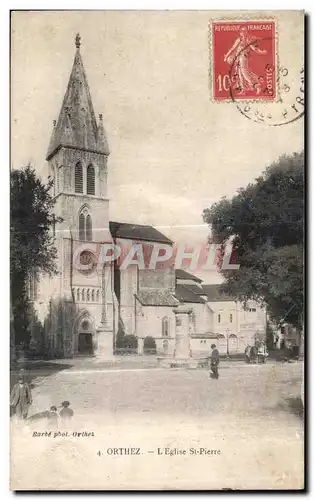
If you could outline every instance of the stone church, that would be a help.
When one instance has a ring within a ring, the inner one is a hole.
[[[144,353],[147,337],[153,337],[157,353],[172,354],[175,344],[175,308],[182,302],[190,308],[190,342],[192,353],[209,352],[211,339],[215,338],[213,331],[213,313],[200,286],[200,280],[183,271],[175,270],[174,265],[154,269],[140,268],[135,264],[124,269],[112,261],[101,267],[97,262],[97,252],[103,243],[112,243],[122,248],[131,248],[134,243],[142,243],[152,250],[154,246],[172,247],[173,242],[152,226],[148,226],[110,221],[107,182],[110,166],[108,161],[110,152],[102,115],[96,118],[80,51],[80,35],[75,38],[76,50],[72,69],[58,119],[54,124],[46,158],[49,170],[49,177],[53,182],[56,222],[53,230],[54,244],[57,250],[57,275],[50,278],[42,277],[31,285],[31,294],[37,318],[44,326],[44,349],[50,356],[71,357],[82,354],[95,354],[100,357],[110,356],[114,350],[118,333],[137,336],[138,354]]]

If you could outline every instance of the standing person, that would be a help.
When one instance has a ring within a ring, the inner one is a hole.
[[[249,346],[247,346],[244,353],[245,357],[245,359],[246,363],[250,363],[250,357],[251,347]]]
[[[29,407],[32,403],[32,399],[31,390],[28,383],[25,381],[25,377],[21,371],[20,373],[18,381],[19,382],[14,385],[11,393],[10,404],[15,410],[16,416],[20,419],[26,419],[28,414]]]
[[[219,363],[219,352],[215,344],[212,344],[211,347],[212,351],[211,358],[211,370],[213,374],[213,378],[218,379],[219,377],[218,369]]]

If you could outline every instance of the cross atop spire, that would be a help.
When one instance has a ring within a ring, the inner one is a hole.
[[[101,116],[98,126],[97,124],[94,111],[86,76],[80,51],[79,50],[81,37],[78,32],[75,38],[75,43],[77,49],[68,85],[63,101],[57,123],[54,127],[47,155],[48,160],[59,147],[68,147],[82,149],[107,155],[110,154]]]
[[[79,49],[81,44],[81,37],[79,33],[77,33],[75,39],[75,44],[77,49]]]

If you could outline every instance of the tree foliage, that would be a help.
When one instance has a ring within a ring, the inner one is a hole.
[[[11,300],[13,315],[13,325],[15,332],[16,345],[29,340],[29,299],[27,293],[27,283],[34,270],[40,273],[52,274],[56,271],[55,264],[56,250],[52,244],[51,228],[54,223],[53,207],[55,202],[50,194],[51,183],[45,186],[37,176],[34,169],[29,165],[27,167],[17,170],[12,170],[10,178],[10,227],[11,239],[10,243],[11,249],[10,269],[11,287]]]
[[[290,156],[284,155],[266,169],[264,173],[253,183],[244,188],[240,188],[235,196],[230,199],[224,198],[203,212],[204,220],[211,226],[211,242],[222,244],[223,249],[230,240],[233,245],[233,258],[240,266],[239,270],[220,269],[225,279],[223,290],[245,304],[250,298],[266,305],[271,317],[278,321],[283,320],[299,326],[302,321],[303,307],[303,242],[304,204],[304,153],[296,153]],[[222,261],[223,251],[219,257]]]

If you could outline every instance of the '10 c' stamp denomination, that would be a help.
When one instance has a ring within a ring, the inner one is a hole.
[[[276,26],[274,20],[268,21],[222,21],[212,22],[210,27],[211,31],[212,91],[212,96],[215,101],[231,100],[248,100],[271,101],[276,100],[277,94],[276,89],[277,67],[276,40]]]

